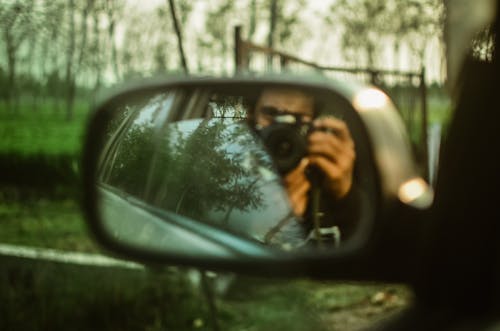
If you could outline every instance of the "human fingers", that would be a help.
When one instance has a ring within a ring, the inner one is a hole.
[[[286,186],[291,186],[298,182],[302,181],[305,176],[305,170],[309,164],[309,160],[307,158],[303,158],[300,162],[295,168],[285,175],[283,179]]]
[[[305,174],[305,170],[309,164],[309,160],[305,158],[301,160],[298,166],[291,171],[285,175],[283,179],[285,188],[291,205],[294,212],[297,216],[303,216],[307,206],[307,193],[310,188],[310,184]]]
[[[352,185],[352,181],[353,167],[346,163],[341,164],[332,162],[328,159],[324,157],[320,156],[314,156],[310,158],[310,164],[316,166],[325,176],[325,185],[336,198],[341,198],[347,194],[350,190]]]
[[[313,133],[309,136],[308,145],[308,151],[309,155],[321,155],[329,159],[333,162],[337,162],[341,159],[354,160],[355,154],[354,143],[342,141],[334,135],[323,132],[318,131]]]
[[[307,206],[308,198],[307,194],[310,188],[310,184],[308,180],[304,180],[294,186],[287,189],[288,196],[294,213],[298,216],[302,216],[305,212]]]

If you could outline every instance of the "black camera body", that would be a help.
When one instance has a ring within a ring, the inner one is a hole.
[[[301,160],[307,153],[307,137],[314,129],[311,122],[303,122],[294,117],[290,121],[290,115],[284,115],[282,116],[275,116],[271,124],[257,130],[263,142],[274,162],[279,173],[285,174],[292,170],[298,165]]]

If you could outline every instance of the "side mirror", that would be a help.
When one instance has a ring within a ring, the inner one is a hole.
[[[365,248],[377,226],[378,219],[397,202],[424,208],[432,202],[430,189],[417,173],[404,126],[388,97],[383,92],[370,87],[311,80],[275,77],[265,78],[184,79],[146,82],[119,92],[98,106],[87,130],[84,155],[85,204],[88,222],[98,241],[105,247],[124,256],[142,261],[190,265],[212,269],[247,270],[262,266],[271,272],[291,273],[300,266],[353,255]],[[336,170],[335,163],[341,164],[342,142],[352,142],[352,170],[346,175],[350,180],[344,193],[336,195],[335,184],[325,169]],[[318,150],[310,150],[312,134],[326,141]],[[302,165],[312,154],[323,160],[312,166]],[[309,183],[304,189],[293,188],[301,177]],[[316,119],[330,123],[332,127],[317,125]],[[289,175],[301,167],[300,176]],[[339,154],[324,152],[331,147]],[[303,209],[297,207],[299,199],[304,205]]]

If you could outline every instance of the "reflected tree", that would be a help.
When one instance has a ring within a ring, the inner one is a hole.
[[[109,179],[107,179],[108,184],[135,196],[140,197],[144,196],[145,192],[144,178],[151,165],[151,158],[154,152],[154,146],[152,143],[154,130],[152,126],[143,125],[141,126],[134,126],[125,134],[120,142],[119,148],[112,163],[113,167]]]
[[[104,179],[107,184],[162,209],[207,222],[222,225],[233,209],[245,212],[259,209],[263,203],[258,186],[260,178],[255,170],[254,164],[270,166],[270,162],[266,163],[265,152],[257,147],[254,138],[246,126],[237,121],[220,118],[208,120],[197,119],[166,124],[160,127],[152,121],[136,121],[116,142],[120,146],[106,158],[114,158],[109,163],[112,168],[109,177]],[[253,163],[249,165],[247,160],[249,151],[248,146],[254,146],[252,154]],[[114,123],[114,131],[118,126]],[[227,216],[221,218],[220,213]]]
[[[165,208],[187,216],[212,222],[210,215],[215,211],[227,212],[233,209],[246,211],[258,208],[262,202],[255,185],[256,180],[243,165],[241,147],[234,146],[234,140],[231,139],[239,128],[220,120],[211,121],[202,121],[194,131],[184,138],[184,132],[177,129],[173,151],[175,153],[171,167],[161,167],[165,169],[169,169],[165,176],[162,187],[170,189],[169,198],[161,202]]]

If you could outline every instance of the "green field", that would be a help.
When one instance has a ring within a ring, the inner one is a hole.
[[[21,102],[17,110],[7,109],[5,103],[0,103],[0,153],[9,154],[34,155],[71,155],[78,156],[81,151],[82,145],[82,140],[89,111],[89,106],[82,102],[76,103],[73,120],[68,121],[66,113],[61,109],[57,109],[52,103],[48,102],[39,104],[35,110],[30,102]]]
[[[15,112],[6,108],[5,103],[0,103],[0,153],[13,153],[25,155],[71,155],[78,156],[82,147],[82,139],[90,110],[88,103],[81,101],[76,103],[73,120],[69,121],[61,105],[57,108],[53,102],[40,103],[35,110],[30,102],[20,102],[19,108]],[[440,123],[446,123],[450,115],[450,106],[448,101],[443,97],[428,98],[428,118],[429,124]],[[413,122],[411,126],[414,131],[409,134],[416,139],[420,134],[421,121],[420,112],[412,116]],[[408,112],[404,109],[400,109],[404,117]]]
[[[78,204],[75,200],[70,199],[62,200],[51,200],[43,199],[31,199],[28,201],[20,201],[0,202],[0,242],[3,243],[59,249],[71,251],[94,252],[100,251],[89,235]]]

